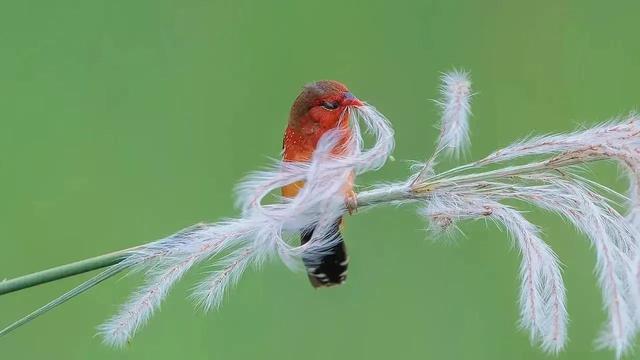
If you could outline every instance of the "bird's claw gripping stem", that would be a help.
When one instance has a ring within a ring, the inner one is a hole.
[[[352,215],[357,212],[358,204],[357,198],[357,194],[353,191],[351,189],[346,196],[345,201],[345,205],[349,215]]]

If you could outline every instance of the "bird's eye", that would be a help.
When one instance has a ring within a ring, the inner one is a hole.
[[[322,103],[322,107],[325,109],[330,110],[334,110],[338,108],[339,106],[338,102],[334,101],[326,101]]]

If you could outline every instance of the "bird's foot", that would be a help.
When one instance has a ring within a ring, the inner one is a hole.
[[[358,205],[357,198],[357,194],[352,190],[347,193],[345,200],[345,205],[349,215],[352,215],[357,212]]]

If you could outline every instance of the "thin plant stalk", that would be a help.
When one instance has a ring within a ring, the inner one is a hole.
[[[131,248],[122,250],[85,259],[71,263],[62,265],[15,278],[6,280],[0,282],[0,295],[3,295],[35,286],[77,275],[107,267],[117,264],[126,258],[135,248]]]

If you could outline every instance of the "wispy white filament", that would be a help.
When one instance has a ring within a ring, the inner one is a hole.
[[[564,347],[566,340],[566,329],[568,320],[565,301],[565,290],[558,262],[555,254],[547,244],[539,237],[537,227],[526,220],[518,211],[487,198],[474,197],[460,197],[454,194],[437,194],[428,202],[423,214],[430,220],[435,220],[448,226],[456,220],[489,218],[503,226],[515,240],[522,255],[520,270],[521,284],[519,301],[520,307],[520,322],[522,327],[529,331],[532,341],[539,342],[544,350],[556,353]]]
[[[582,232],[591,239],[595,249],[597,258],[596,268],[603,295],[603,300],[608,313],[608,322],[599,339],[599,345],[614,349],[619,357],[627,350],[636,331],[635,311],[639,301],[632,290],[634,280],[632,276],[631,260],[636,251],[638,234],[629,227],[626,221],[598,195],[586,189],[578,183],[564,180],[556,180],[551,187],[529,190],[520,195],[539,206],[559,213],[569,220]]]
[[[170,237],[151,244],[126,261],[132,262],[133,268],[151,265],[146,274],[146,283],[134,293],[117,314],[99,327],[99,332],[103,337],[105,343],[114,346],[123,346],[149,318],[159,306],[173,285],[195,264],[222,251],[227,248],[235,245],[241,239],[250,235],[254,230],[249,222],[240,221],[211,225],[200,225],[186,230]]]
[[[436,164],[438,156],[443,152],[448,154],[457,156],[468,147],[470,143],[469,134],[469,117],[471,113],[470,107],[471,91],[471,82],[468,73],[463,71],[452,71],[443,75],[441,79],[441,99],[436,102],[441,109],[440,132],[436,147],[433,154],[422,167],[422,169],[417,175],[412,178],[412,183],[433,174],[433,169]]]
[[[225,291],[229,285],[235,285],[239,280],[246,267],[251,263],[255,255],[255,249],[252,247],[246,247],[240,249],[229,255],[223,260],[219,262],[220,269],[215,271],[211,274],[203,281],[197,285],[192,295],[198,305],[202,307],[206,312],[213,307],[218,308],[222,302]]]
[[[505,148],[496,151],[478,162],[484,164],[502,162],[527,156],[558,153],[581,152],[585,155],[589,154],[593,146],[622,146],[626,148],[637,148],[640,144],[640,119],[637,115],[633,114],[622,120],[605,123],[585,130],[566,134],[547,135],[517,142]],[[590,155],[597,155],[595,152]],[[638,157],[637,152],[634,157]],[[607,154],[599,154],[605,156]]]
[[[436,149],[436,153],[442,150],[456,154],[465,149],[469,144],[469,125],[471,90],[471,82],[467,72],[459,71],[454,71],[449,73],[445,73],[442,78],[441,99],[438,103],[441,108],[442,113],[440,135]]]

